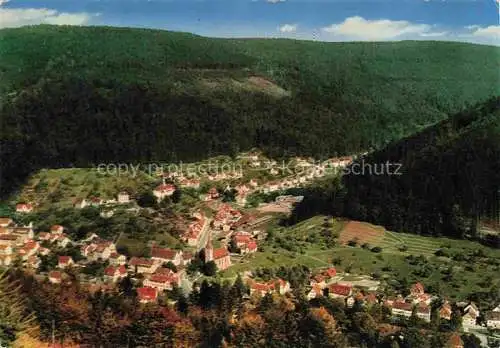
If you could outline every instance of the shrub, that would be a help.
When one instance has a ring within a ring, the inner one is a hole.
[[[449,253],[446,251],[442,249],[438,249],[434,254],[437,256],[449,257]]]
[[[347,246],[356,247],[357,245],[357,241],[353,239],[354,240],[349,240],[347,244],[349,245]]]

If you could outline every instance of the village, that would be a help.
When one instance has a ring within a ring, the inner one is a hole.
[[[251,178],[245,182],[243,173],[222,173],[203,176],[188,176],[183,173],[155,173],[159,182],[151,191],[158,203],[172,198],[178,189],[199,190],[202,183],[223,182],[222,189],[212,186],[197,197],[204,210],[198,206],[191,211],[191,218],[180,238],[185,248],[177,249],[157,244],[154,240],[150,242],[148,255],[128,256],[117,251],[116,240],[107,240],[100,237],[97,231],[80,240],[72,240],[61,225],[53,225],[49,231],[40,231],[31,223],[26,226],[18,226],[12,218],[0,218],[0,266],[6,267],[18,265],[32,272],[39,281],[47,281],[55,286],[70,282],[75,277],[91,291],[103,291],[112,290],[125,278],[129,278],[135,286],[138,301],[143,304],[154,302],[171,291],[179,289],[186,295],[199,285],[198,279],[208,279],[218,272],[229,269],[243,257],[257,252],[266,238],[265,222],[279,214],[289,214],[297,203],[301,202],[304,197],[285,194],[286,190],[300,187],[340,170],[352,161],[353,157],[333,158],[320,164],[307,159],[295,159],[295,164],[305,170],[293,175],[282,175],[278,178],[264,182]],[[326,267],[310,271],[308,285],[301,290],[308,300],[324,297],[340,300],[346,307],[380,305],[388,309],[395,319],[416,317],[426,322],[431,322],[431,308],[439,298],[425,292],[425,286],[421,283],[413,283],[408,294],[385,295],[379,281],[368,275],[357,275],[356,281],[348,272],[337,272],[336,267]],[[452,303],[445,299],[438,307],[439,317],[450,321],[455,314],[459,316],[465,331],[486,327],[493,330],[500,329],[500,304],[482,316],[475,303],[470,301]],[[73,204],[74,209],[99,208],[101,217],[108,218],[123,206],[132,211],[139,209],[136,205],[133,192],[119,191],[114,199],[104,199],[97,197],[88,197],[75,200]],[[264,297],[268,294],[291,295],[294,290],[289,282],[279,277],[265,281],[256,277],[250,270],[240,274],[249,291],[248,296]],[[249,167],[254,169],[262,166],[272,176],[279,176],[279,172],[258,154],[246,154],[243,158]],[[273,199],[248,209],[248,200],[254,194],[265,194],[276,193]],[[29,202],[21,202],[16,204],[16,213],[28,216],[36,210],[36,204]],[[206,275],[200,268],[192,272],[188,271],[194,261],[200,259],[203,265],[213,265],[212,274]],[[39,270],[43,259],[57,251],[57,263],[50,269]],[[100,276],[84,271],[97,262],[106,265]],[[234,200],[225,201],[228,192],[232,192]],[[207,209],[214,212],[210,215],[206,214]],[[76,249],[79,258],[73,258]]]

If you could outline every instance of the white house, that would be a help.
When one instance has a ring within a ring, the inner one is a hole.
[[[486,326],[491,329],[500,329],[500,311],[492,311],[486,314]]]
[[[153,193],[159,202],[160,201],[167,197],[172,196],[176,189],[174,185],[170,184],[164,184],[157,186],[153,192]]]
[[[128,193],[124,191],[118,193],[117,199],[118,203],[122,204],[126,204],[130,202],[130,197]]]

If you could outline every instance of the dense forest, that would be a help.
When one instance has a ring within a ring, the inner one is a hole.
[[[493,98],[488,101],[461,112],[438,124],[359,159],[351,167],[347,168],[341,184],[332,182],[311,188],[309,193],[292,217],[292,222],[320,213],[329,213],[342,215],[358,220],[374,222],[395,231],[402,231],[437,236],[442,235],[459,238],[479,236],[481,221],[497,221],[500,211],[500,98]],[[500,246],[497,238],[490,241],[496,248]],[[387,163],[394,165],[387,170]]]
[[[31,277],[17,270],[2,274],[0,283],[0,343],[15,347],[48,347],[47,341],[69,347],[78,344],[82,347],[288,347],[375,347],[430,348],[455,347],[451,341],[451,336],[460,337],[466,348],[480,347],[479,339],[471,334],[461,334],[461,315],[455,310],[450,320],[439,318],[438,309],[441,303],[437,300],[433,305],[431,323],[426,323],[414,314],[408,319],[391,319],[390,309],[378,303],[365,306],[359,300],[349,309],[342,300],[322,296],[309,301],[303,295],[304,288],[299,279],[307,279],[307,267],[294,267],[268,271],[296,281],[297,291],[285,296],[267,294],[263,297],[249,295],[249,290],[239,276],[234,283],[203,282],[186,298],[176,287],[165,296],[160,296],[157,303],[144,305],[139,303],[130,278],[124,278],[118,285],[116,290],[109,292],[88,292],[84,284],[79,284],[74,275],[69,272],[71,283],[58,285],[37,282]],[[16,308],[15,313],[1,310],[7,307]],[[1,296],[9,292],[10,297]]]
[[[383,146],[443,119],[467,105],[498,94],[498,78],[496,62],[498,47],[446,42],[356,43],[327,43],[287,40],[260,40],[212,39],[189,34],[151,30],[99,27],[36,26],[0,30],[0,59],[1,189],[3,194],[10,192],[33,170],[50,167],[87,167],[103,162],[129,162],[193,160],[217,154],[231,154],[257,146],[277,158],[295,154],[319,157],[354,153]]]

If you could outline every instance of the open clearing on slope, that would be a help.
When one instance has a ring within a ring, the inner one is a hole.
[[[377,244],[384,236],[384,229],[377,226],[371,225],[367,223],[356,221],[348,221],[345,225],[340,234],[339,242],[344,245],[350,241],[355,240],[360,244],[368,243],[371,244]]]

